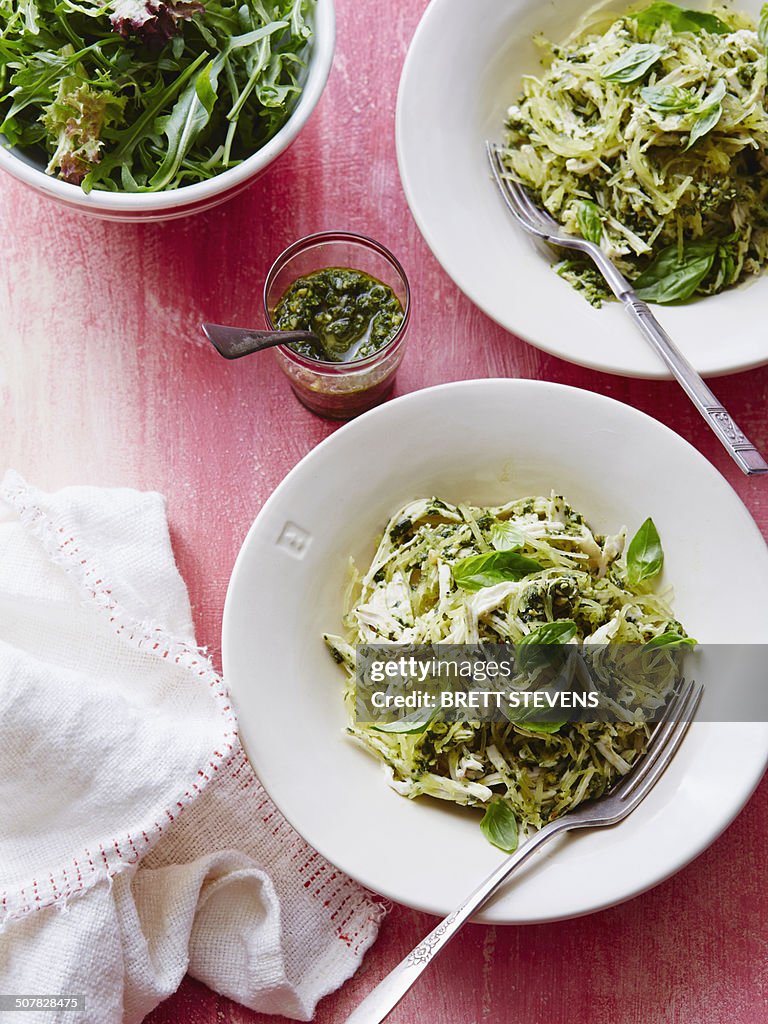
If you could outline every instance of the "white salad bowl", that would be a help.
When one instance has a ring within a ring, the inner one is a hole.
[[[227,595],[223,625],[223,670],[235,702],[246,752],[271,797],[292,825],[330,861],[367,886],[401,903],[444,915],[499,863],[502,854],[486,842],[479,828],[480,812],[427,798],[407,800],[388,787],[379,763],[344,735],[343,674],[324,647],[322,632],[342,632],[340,621],[349,556],[365,568],[389,516],[411,498],[436,495],[453,502],[500,503],[524,495],[562,493],[597,531],[636,530],[649,514],[658,526],[665,552],[664,584],[674,587],[673,609],[690,633],[706,647],[694,656],[697,674],[708,686],[713,673],[708,654],[719,644],[757,645],[768,642],[768,551],[752,519],[732,489],[706,459],[672,431],[646,415],[606,397],[552,383],[521,380],[486,380],[449,384],[408,395],[368,413],[336,432],[301,461],[264,505],[241,548]],[[647,800],[621,826],[567,839],[530,863],[479,917],[494,922],[535,922],[584,914],[623,901],[659,883],[699,854],[735,817],[759,781],[768,760],[768,723],[700,721],[694,724],[674,762]],[[728,685],[752,685],[747,668],[730,674]],[[727,538],[728,556],[718,557],[717,548]]]
[[[0,145],[0,168],[38,192],[66,206],[107,220],[122,221],[161,221],[183,217],[212,208],[241,192],[290,146],[309,119],[323,92],[331,70],[335,47],[335,17],[334,0],[317,0],[313,18],[313,34],[310,44],[302,92],[289,118],[279,131],[260,148],[240,164],[209,179],[172,190],[150,193],[113,192],[95,189],[87,194],[78,186],[45,173],[45,164],[5,145]]]
[[[556,275],[547,254],[537,248],[510,217],[490,178],[484,140],[502,141],[506,109],[520,96],[522,76],[540,69],[540,54],[533,41],[537,32],[558,43],[571,32],[589,5],[579,0],[432,0],[415,34],[404,65],[397,104],[396,137],[400,173],[407,200],[423,236],[445,270],[472,301],[503,327],[543,350],[582,365],[633,377],[664,378],[670,374],[616,302],[594,309],[568,283]],[[759,327],[768,298],[768,275],[723,293],[680,306],[658,308],[659,318],[692,364],[701,374],[717,375],[745,369],[768,362],[768,334]],[[736,0],[735,7],[758,19],[762,0]],[[684,6],[704,8],[702,0],[685,0]],[[619,0],[613,6],[618,14],[630,4]]]

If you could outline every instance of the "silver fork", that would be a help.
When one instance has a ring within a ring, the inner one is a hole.
[[[742,471],[749,476],[768,472],[768,465],[756,448],[748,439],[700,376],[683,355],[657,320],[647,304],[638,298],[628,282],[598,245],[567,233],[550,215],[533,202],[525,188],[513,179],[503,165],[501,147],[491,142],[485,142],[493,177],[508,208],[518,223],[529,233],[557,246],[578,250],[589,255],[600,271],[611,290],[620,301],[644,336],[674,375],[705,420]]]
[[[604,796],[546,824],[509,857],[458,907],[438,924],[362,1002],[346,1020],[346,1024],[378,1024],[386,1018],[432,961],[446,946],[473,914],[481,908],[518,867],[543,845],[557,835],[571,830],[609,826],[620,822],[636,808],[655,785],[669,764],[682,741],[698,708],[703,692],[703,686],[692,682],[679,686],[670,699],[663,715],[654,729],[645,754],[624,778]]]

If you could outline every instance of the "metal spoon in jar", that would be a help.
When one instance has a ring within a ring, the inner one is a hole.
[[[327,361],[338,361],[325,347],[321,339],[310,331],[260,331],[208,323],[202,323],[202,330],[208,339],[222,356],[228,359],[234,359],[272,347],[301,341],[311,344],[317,353],[316,359]]]

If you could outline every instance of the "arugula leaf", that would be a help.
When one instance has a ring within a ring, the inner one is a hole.
[[[42,105],[52,102],[58,89],[65,78],[74,73],[75,66],[92,53],[92,48],[84,48],[77,51],[70,45],[62,48],[59,53],[41,55],[29,60],[27,64],[15,71],[12,78],[12,88],[9,94],[13,101],[5,116],[6,120],[0,127],[0,131],[7,134],[6,129],[8,122],[15,118],[29,105]],[[81,66],[80,76],[84,81],[88,78]]]
[[[18,7],[24,12],[25,26],[27,31],[31,34],[35,35],[39,34],[40,29],[38,24],[39,12],[37,5],[34,0],[20,0]]]
[[[653,638],[645,644],[645,648],[659,648],[684,645],[693,647],[697,645],[697,640],[691,637],[683,637],[680,633],[672,631],[667,631]]]
[[[687,145],[683,148],[685,152],[690,149],[697,141],[715,128],[719,122],[723,112],[722,101],[727,93],[724,81],[720,78],[709,96],[704,100],[699,108],[699,115],[694,122]]]
[[[525,542],[525,538],[521,531],[509,521],[496,521],[490,531],[490,541],[493,547],[498,551],[506,551],[517,550],[524,546]]]
[[[480,823],[480,827],[487,840],[493,845],[505,852],[510,854],[515,852],[519,841],[517,820],[513,811],[507,802],[500,796],[493,796],[486,806],[486,811]]]
[[[691,297],[706,277],[712,268],[718,248],[718,242],[688,242],[684,247],[681,255],[676,244],[662,250],[653,262],[633,283],[637,295],[641,300],[662,303],[670,303],[684,301]]]
[[[668,23],[675,32],[709,32],[715,34],[727,34],[733,30],[723,21],[711,13],[682,8],[673,3],[656,1],[648,7],[634,14],[629,15],[635,22],[639,32],[649,37],[664,23]]]
[[[257,88],[258,84],[269,68],[273,66],[274,59],[271,53],[271,44],[270,37],[276,32],[282,31],[287,26],[285,22],[275,22],[256,33],[251,33],[250,45],[258,44],[253,53],[246,62],[249,77],[237,100],[227,115],[229,119],[235,118],[239,115],[252,91]],[[259,100],[264,101],[263,94]],[[274,79],[274,69],[272,76]]]
[[[156,173],[150,180],[149,187],[155,190],[162,190],[175,178],[184,159],[196,138],[208,123],[216,102],[219,76],[224,59],[221,55],[208,64],[185,89],[177,101],[170,115],[157,120],[155,127],[166,135],[168,142],[166,156]]]
[[[635,587],[644,582],[655,577],[662,571],[664,556],[660,538],[653,520],[649,517],[642,525],[633,538],[628,548],[626,561],[628,582]]]
[[[603,230],[602,221],[599,208],[595,203],[589,200],[583,200],[579,202],[577,209],[577,221],[583,238],[598,245],[602,238]]]
[[[618,58],[604,67],[601,72],[601,76],[604,80],[628,84],[642,79],[665,52],[665,47],[655,44],[648,44],[638,43],[629,47],[627,51]]]
[[[698,98],[688,90],[672,85],[647,86],[641,89],[641,97],[653,110],[663,113],[683,112],[694,109],[699,103]]]
[[[151,99],[140,118],[121,133],[118,144],[95,170],[91,171],[82,182],[83,189],[88,192],[97,180],[102,180],[115,169],[131,166],[131,157],[149,132],[163,106],[172,99],[209,55],[204,51],[176,80],[172,85]]]
[[[464,590],[475,591],[503,582],[518,581],[531,574],[542,570],[542,565],[534,560],[509,550],[504,550],[482,555],[470,556],[455,563],[452,569],[455,582]]]

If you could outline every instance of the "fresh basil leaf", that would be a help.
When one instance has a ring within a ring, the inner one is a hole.
[[[569,719],[554,718],[555,709],[527,708],[504,707],[503,711],[507,719],[514,725],[530,732],[551,735],[557,733],[564,725],[568,724]],[[554,648],[553,653],[560,653],[558,648]]]
[[[684,152],[688,150],[699,140],[715,128],[721,119],[723,112],[722,101],[726,93],[725,82],[720,78],[709,97],[703,101],[696,119],[693,124],[688,142],[684,148]]]
[[[532,630],[518,642],[518,647],[523,648],[531,646],[550,644],[563,644],[574,638],[577,632],[577,625],[571,620],[558,620],[546,623]]]
[[[718,246],[717,242],[690,242],[684,248],[681,257],[676,244],[662,250],[651,265],[636,279],[634,285],[637,296],[642,300],[663,303],[670,303],[684,301],[691,297],[713,267]]]
[[[547,651],[548,647],[554,645],[559,648],[575,637],[577,632],[576,624],[570,620],[557,620],[535,628],[518,642],[518,663],[522,671],[530,672],[544,666],[552,666],[562,659],[562,654],[561,650]]]
[[[490,542],[496,551],[506,551],[517,550],[524,546],[525,542],[525,538],[521,531],[509,521],[498,521],[492,526],[490,534]]]
[[[679,633],[672,631],[667,631],[653,638],[645,644],[645,648],[659,648],[684,645],[689,646],[696,646],[698,641],[691,637],[684,637]]]
[[[487,805],[485,813],[480,825],[481,830],[490,843],[505,852],[511,854],[517,849],[519,839],[517,822],[514,812],[506,801],[501,796],[493,796]]]
[[[764,51],[768,52],[768,2],[761,7],[758,29],[758,38],[762,46]]]
[[[737,276],[737,253],[733,246],[725,245],[718,246],[717,256],[720,262],[720,271],[723,281],[727,284],[735,283]]]
[[[642,525],[633,538],[627,550],[627,577],[630,584],[636,586],[656,576],[662,571],[664,556],[660,538],[653,520],[649,517]]]
[[[698,105],[699,99],[688,90],[672,85],[642,87],[641,92],[641,97],[645,103],[655,111],[663,113],[670,113],[685,112],[693,109]]]
[[[675,32],[709,32],[715,34],[726,34],[733,30],[724,21],[710,13],[682,8],[670,2],[654,2],[648,7],[630,16],[635,21],[638,31],[643,35],[649,37],[664,23],[669,24]]]
[[[618,58],[604,67],[601,72],[601,77],[606,80],[626,84],[640,80],[644,77],[665,51],[665,47],[655,44],[645,44],[641,43],[630,46],[628,50]]]
[[[717,81],[710,94],[702,99],[700,109],[708,109],[710,106],[722,101],[725,98],[727,91],[725,80],[721,78]]]
[[[436,710],[423,706],[398,720],[387,723],[376,723],[372,726],[376,731],[389,734],[408,735],[420,734],[426,731],[436,714]]]
[[[487,554],[467,557],[452,566],[455,583],[464,590],[475,591],[503,582],[518,581],[531,574],[542,570],[542,565],[534,560],[508,550],[503,550]]]
[[[535,722],[519,721],[517,724],[529,731],[550,735],[558,732],[563,726],[567,724],[568,720],[541,721]]]
[[[594,202],[587,200],[583,200],[579,202],[577,209],[577,219],[580,231],[584,239],[599,245],[602,238],[603,228],[599,207]]]

